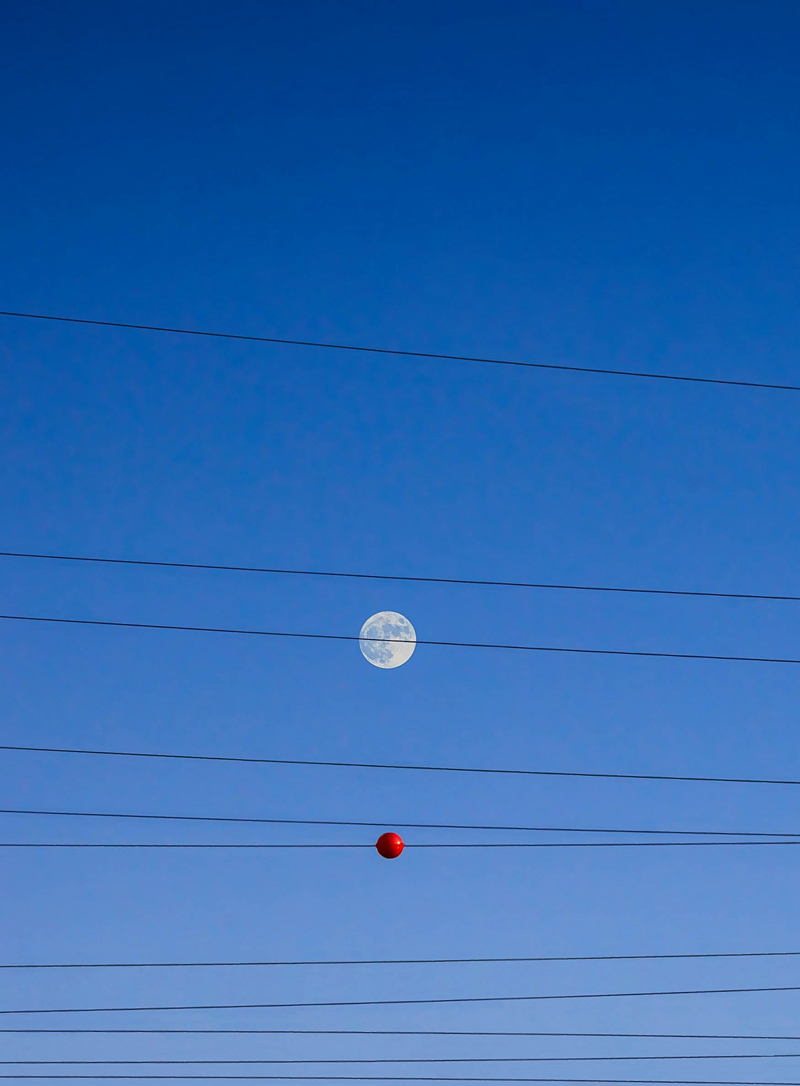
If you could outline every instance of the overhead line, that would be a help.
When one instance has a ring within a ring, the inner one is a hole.
[[[800,992],[799,985],[709,989],[636,991],[588,993],[546,994],[507,996],[454,997],[380,1000],[316,1001],[308,1002],[189,1005],[89,1007],[0,1009],[0,1015],[39,1014],[116,1013],[182,1011],[325,1008],[381,1006],[403,1006],[550,1001],[701,995]]]
[[[88,563],[233,572],[239,572],[385,581],[489,587],[500,587],[650,595],[789,602],[800,602],[799,595],[786,595],[606,586],[458,578],[296,569],[203,563],[147,560],[23,552],[0,551],[0,557],[55,560]]]
[[[360,1081],[399,1082],[510,1082],[636,1084],[648,1084],[652,1086],[800,1086],[798,1082],[777,1081],[704,1080],[628,1079],[587,1078],[456,1076],[295,1075],[198,1075],[150,1074],[74,1075],[0,1074],[2,1080],[48,1079],[57,1080],[132,1080],[200,1080],[217,1081],[221,1080],[250,1081],[339,1081],[347,1082]]]
[[[800,779],[709,776],[552,770],[456,766],[277,758],[136,751],[0,744],[0,750],[20,752],[86,755],[111,757],[235,763],[259,765],[281,765],[336,768],[371,769],[398,771],[457,773],[624,780],[661,781],[696,783],[719,783],[794,786],[800,785]]]
[[[254,636],[356,642],[376,642],[384,644],[409,644],[405,639],[363,637],[358,635],[331,634],[185,625],[83,619],[43,616],[0,614],[2,620],[89,626]],[[416,639],[415,645],[520,651],[625,657],[744,662],[799,665],[800,659],[712,654],[684,653],[554,646],[545,646]]]
[[[35,809],[0,809],[0,815],[9,815],[174,821],[246,824],[358,827],[370,828],[391,825],[399,828],[510,832],[548,832],[571,833],[717,837],[800,838],[800,831],[780,832],[758,831],[736,831],[610,828],[482,824],[415,823],[391,819],[366,821],[189,815],[117,812],[78,811]]]
[[[742,1035],[718,1034],[593,1032],[523,1031],[394,1030],[378,1029],[363,1030],[321,1029],[186,1028],[20,1028],[0,1028],[0,1034],[27,1035],[222,1035],[296,1036],[405,1036],[510,1037],[545,1037],[641,1039],[686,1039],[780,1041],[800,1041],[800,1035]]]
[[[405,842],[405,849],[502,849],[647,848],[760,847],[800,846],[800,839],[705,841],[646,841],[514,842]],[[368,843],[247,843],[231,842],[211,843],[89,842],[0,842],[0,848],[17,849],[43,848],[54,849],[241,849],[372,849],[375,845]]]
[[[775,384],[764,381],[741,381],[719,377],[690,377],[679,374],[654,374],[650,372],[628,369],[613,369],[597,366],[571,366],[545,362],[522,362],[512,358],[495,358],[464,354],[447,354],[431,351],[407,351],[381,346],[359,346],[354,343],[330,343],[326,341],[285,339],[274,336],[247,336],[239,332],[217,332],[194,328],[175,328],[162,325],[139,325],[120,320],[92,320],[87,317],[63,317],[45,313],[19,313],[9,310],[0,310],[1,317],[22,317],[29,320],[55,320],[62,324],[87,325],[102,328],[123,328],[147,332],[171,332],[180,336],[200,336],[212,339],[238,340],[249,343],[273,343],[285,346],[310,346],[330,351],[352,351],[362,354],[385,354],[410,358],[435,358],[445,362],[478,362],[496,366],[515,366],[527,369],[552,369],[581,374],[598,374],[617,377],[642,377],[660,381],[686,381],[696,384],[725,384],[739,388],[758,389],[774,389],[784,392],[800,392],[799,384]]]
[[[376,1065],[395,1064],[512,1063],[612,1062],[627,1061],[775,1059],[800,1057],[800,1053],[767,1053],[723,1054],[700,1054],[569,1056],[458,1057],[392,1058],[297,1058],[279,1059],[273,1058],[251,1059],[149,1059],[81,1060],[77,1059],[59,1060],[0,1060],[0,1066],[60,1066],[64,1065],[99,1066],[203,1066],[226,1065],[230,1066],[269,1065],[348,1065],[365,1064]]]
[[[793,957],[800,957],[800,951],[762,951],[758,952],[712,952],[667,954],[535,956],[450,958],[404,959],[274,960],[244,961],[92,962],[74,963],[0,963],[0,969],[85,969],[112,968],[166,968],[298,966],[344,966],[458,964],[554,963],[563,962],[687,960]]]
[[[365,843],[163,843],[71,842],[0,842],[0,848],[17,849],[39,848],[60,849],[239,849],[373,849],[374,845]],[[405,848],[414,847],[450,847],[429,845],[419,846],[410,846],[406,843]],[[458,847],[481,847],[477,846],[462,845]],[[792,843],[796,842],[774,842],[775,843]],[[741,842],[745,844],[756,842]],[[773,842],[763,842],[769,845]]]
[[[705,384],[789,391],[800,391],[800,386],[761,382],[582,366],[514,360],[493,357],[467,356],[426,351],[417,351],[320,341],[312,341],[143,324],[11,311],[0,311],[1,316],[103,327],[187,335],[219,339],[318,348],[342,351],[450,361],[469,362],[558,371],[588,373]]]

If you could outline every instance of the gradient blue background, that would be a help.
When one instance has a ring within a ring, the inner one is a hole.
[[[309,2],[98,2],[2,4],[2,309],[533,360],[798,384],[798,8],[793,2]],[[798,394],[274,347],[2,318],[2,549],[396,573],[798,594]],[[369,668],[353,644],[3,623],[1,633],[4,743],[628,772],[800,777],[797,667],[547,655],[423,647],[396,673]],[[294,853],[4,852],[0,912],[3,961],[303,958],[646,953],[797,948],[797,853],[792,849],[411,851],[390,865],[368,850]],[[366,616],[385,607],[407,613],[423,638],[800,657],[799,605],[410,585],[1,560],[3,612],[355,634]],[[799,791],[788,788],[492,778],[170,763],[3,753],[3,806],[321,818],[800,831]],[[44,973],[2,973],[2,1007],[254,1002],[798,984],[793,959],[744,962]],[[372,1010],[5,1017],[0,1025],[105,1025],[798,1032],[798,995],[779,994]],[[782,1050],[778,1044],[692,1042],[0,1037],[5,1059],[555,1054]],[[2,816],[2,840],[364,841],[371,830],[264,830]],[[672,1078],[798,1078],[792,1062],[516,1067],[493,1073]],[[456,839],[417,831],[413,841]]]

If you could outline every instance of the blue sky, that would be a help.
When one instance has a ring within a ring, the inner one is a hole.
[[[798,11],[793,3],[343,3],[43,3],[6,7],[0,61],[4,116],[2,308],[307,339],[798,384]],[[329,352],[2,319],[2,549],[409,574],[798,594],[797,394]],[[369,668],[354,644],[6,624],[2,625],[3,743],[651,773],[800,777],[795,667],[499,653],[423,646],[396,672]],[[4,854],[3,959],[24,961],[610,954],[795,948],[797,878],[792,848],[557,852],[413,852],[389,865],[367,850],[289,854],[26,852]],[[3,610],[11,613],[352,634],[378,609],[406,613],[421,638],[800,657],[797,605],[599,595],[103,567],[2,559]],[[147,762],[5,753],[0,760],[4,806],[254,816],[689,828],[800,831],[800,793],[781,788],[463,777]],[[3,975],[3,1007],[247,1002],[793,984],[792,959],[772,962],[15,974]],[[796,993],[451,1008],[141,1015],[154,1025],[796,1033]],[[703,1050],[694,1042],[287,1039],[15,1038],[5,1058],[589,1054]],[[196,828],[4,816],[3,840],[372,840],[371,831]],[[720,1064],[648,1065],[642,1077],[742,1078],[742,1065]],[[790,1059],[760,1077],[798,1077]]]

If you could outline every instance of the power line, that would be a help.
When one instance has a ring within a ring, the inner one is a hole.
[[[18,849],[37,848],[62,849],[243,849],[373,849],[374,845],[366,843],[176,843],[167,843],[65,842],[0,842],[0,848]],[[447,845],[413,845],[406,844],[404,848],[433,847],[451,847]],[[453,845],[452,847],[482,847],[477,845]],[[776,843],[795,843],[793,842],[775,842]],[[762,842],[769,845],[773,842]],[[747,844],[752,842],[741,842]]]
[[[751,600],[789,602],[800,602],[800,595],[786,595],[724,592],[565,584],[458,578],[294,569],[188,562],[163,561],[37,553],[0,551],[0,557],[55,560],[88,563],[233,572],[239,572],[318,577],[471,586],[561,590],[572,591]]]
[[[152,1074],[74,1075],[0,1074],[0,1079],[22,1080],[26,1079],[81,1080],[202,1080],[215,1081],[224,1080],[247,1081],[344,1081],[417,1082],[526,1082],[559,1083],[649,1084],[649,1086],[800,1086],[798,1082],[778,1082],[727,1080],[610,1079],[606,1078],[505,1077],[433,1076],[283,1075],[196,1075]]]
[[[601,834],[653,835],[776,838],[800,838],[800,832],[737,831],[642,829],[482,824],[415,823],[396,820],[377,820],[365,821],[188,815],[118,812],[76,811],[31,809],[0,809],[0,815],[9,815],[176,821],[248,824],[356,827],[379,827],[390,825],[402,828],[483,831],[546,832]]]
[[[298,966],[339,966],[473,964],[543,963],[605,961],[638,961],[723,959],[793,957],[800,956],[800,951],[761,951],[757,952],[717,952],[662,954],[559,956],[475,957],[467,958],[308,960],[215,961],[121,962],[81,963],[0,963],[0,969],[82,969],[115,968],[168,968]]]
[[[120,628],[191,632],[284,638],[296,638],[356,642],[370,642],[408,644],[406,640],[387,638],[370,638],[353,635],[210,627],[155,623],[146,623],[39,616],[0,614],[2,620]],[[501,650],[647,658],[677,659],[800,665],[800,659],[711,654],[684,653],[553,646],[544,646],[417,639],[415,644],[428,646],[491,649]]]
[[[25,1066],[49,1066],[78,1065],[82,1066],[153,1065],[159,1066],[274,1065],[368,1064],[373,1065],[396,1064],[505,1063],[596,1062],[682,1060],[722,1060],[800,1058],[800,1053],[768,1053],[726,1054],[695,1054],[595,1056],[449,1057],[404,1058],[321,1058],[277,1059],[273,1058],[251,1059],[150,1059],[26,1060],[0,1060],[0,1066],[20,1065]]]
[[[398,771],[456,773],[625,780],[796,786],[800,785],[800,779],[700,776],[657,774],[547,770],[382,763],[322,760],[172,753],[0,744],[0,750],[20,752],[86,755],[112,757],[233,763],[260,765],[282,765],[337,768],[370,769]]]
[[[688,841],[532,842],[405,842],[405,850],[430,849],[554,849],[655,848],[756,847],[799,846],[800,840],[780,840]],[[224,849],[230,850],[267,849],[374,849],[372,843],[246,843],[232,842],[210,843],[90,842],[0,842],[0,848],[17,849],[43,848],[54,849]]]
[[[701,995],[794,992],[800,991],[800,986],[780,986],[710,989],[637,991],[589,993],[547,994],[508,996],[452,997],[380,1000],[316,1001],[312,1002],[188,1005],[172,1006],[100,1007],[0,1009],[0,1015],[28,1014],[114,1013],[213,1010],[279,1009],[430,1005],[499,1002],[505,1003],[580,999],[595,999]]]
[[[529,362],[489,357],[465,356],[425,351],[416,351],[326,342],[310,341],[140,324],[8,311],[0,311],[0,316],[4,316],[94,326],[188,335],[219,339],[309,347],[363,353],[477,363],[570,372],[588,373],[706,384],[791,391],[800,391],[800,386],[717,378],[690,376],[549,363]]]
[[[107,1028],[0,1028],[0,1034],[49,1035],[197,1035],[320,1036],[392,1036],[525,1037],[662,1039],[757,1040],[800,1041],[800,1035],[742,1035],[718,1034],[595,1032],[521,1031],[396,1030],[376,1029],[363,1030],[321,1029],[304,1029],[202,1028],[198,1029],[184,1028]]]

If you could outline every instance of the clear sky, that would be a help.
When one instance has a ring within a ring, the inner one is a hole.
[[[40,2],[2,5],[2,309],[561,363],[799,384],[798,7],[792,2],[448,2]],[[318,351],[2,318],[2,549],[479,578],[798,594],[798,394]],[[423,647],[395,672],[369,667],[354,644],[6,623],[0,624],[4,743],[185,752],[655,773],[800,777],[799,667],[531,654]],[[390,864],[370,852],[5,852],[0,907],[3,961],[402,957],[799,949],[795,849],[412,851]],[[421,638],[800,657],[800,604],[677,599],[69,565],[1,558],[3,610],[10,613],[353,634],[375,610],[407,614]],[[1,754],[4,807],[245,816],[420,821],[800,831],[800,789],[451,776]],[[356,999],[785,985],[799,982],[793,959],[771,961],[2,974],[2,1008]],[[418,1008],[5,1017],[0,1025],[105,1025],[800,1033],[797,993]],[[773,1050],[744,1042],[304,1038],[24,1037],[3,1038],[3,1059],[601,1054]],[[161,825],[2,815],[2,841],[373,841],[373,830]],[[496,1073],[657,1078],[798,1079],[795,1060],[765,1062],[518,1066]],[[407,832],[409,843],[458,839],[441,831]]]

